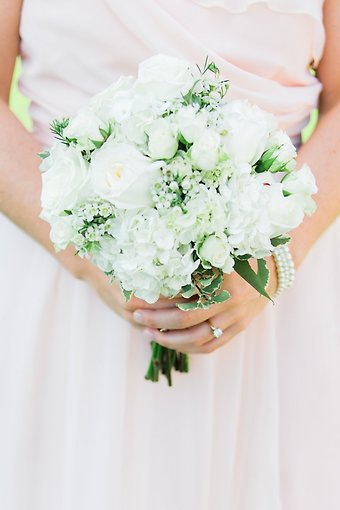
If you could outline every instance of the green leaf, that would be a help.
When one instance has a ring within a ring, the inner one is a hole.
[[[46,150],[47,151],[39,152],[38,155],[39,157],[44,160],[45,159],[50,156],[50,152]]]
[[[205,309],[209,309],[212,303],[210,299],[208,299],[204,301],[199,301],[198,304],[199,304],[198,308]]]
[[[236,257],[240,260],[247,260],[251,258],[253,256],[249,254],[243,254],[245,255],[240,255]]]
[[[196,292],[196,287],[192,285],[187,285],[182,287],[182,291],[181,293],[182,297],[187,298],[189,298],[193,296]]]
[[[251,267],[248,261],[244,260],[235,259],[235,263],[234,268],[236,272],[256,290],[262,295],[266,297],[272,301],[265,289],[269,279],[269,271],[267,267],[265,259],[258,259],[258,272],[256,273]]]
[[[215,74],[219,74],[219,69],[214,62],[210,62],[208,66],[207,65],[207,69],[214,73]]]
[[[92,142],[96,149],[97,149],[101,148],[104,143],[104,142],[102,139],[101,141],[95,140],[90,139],[91,143]]]
[[[107,139],[108,135],[108,133],[105,129],[101,128],[99,128],[99,131],[103,138],[106,139]]]
[[[228,291],[224,290],[223,290],[217,295],[213,296],[211,300],[211,304],[217,303],[221,303],[227,301],[231,296],[231,295]]]
[[[129,291],[125,290],[122,286],[122,292],[127,303],[129,301],[132,295],[133,291]]]
[[[273,158],[269,158],[265,160],[259,160],[256,164],[255,169],[256,173],[262,173],[268,171],[276,160],[277,158],[277,156]]]
[[[213,281],[210,285],[206,286],[202,291],[205,294],[214,294],[220,287],[223,280],[223,275],[222,270],[218,275]]]
[[[291,238],[287,236],[287,237],[282,236],[278,236],[271,239],[271,243],[273,247],[278,247],[276,246],[287,244],[291,239]]]
[[[197,301],[192,301],[188,303],[177,303],[176,305],[180,310],[184,311],[193,310],[197,309],[202,308],[202,304]]]
[[[207,278],[200,278],[196,280],[199,285],[204,288],[210,285],[214,279],[215,277],[214,273],[212,276],[208,276]]]

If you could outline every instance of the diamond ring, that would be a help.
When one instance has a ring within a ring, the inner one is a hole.
[[[215,327],[214,327],[210,321],[209,319],[208,321],[207,321],[212,331],[214,337],[217,338],[221,337],[223,333],[223,330],[221,328]]]

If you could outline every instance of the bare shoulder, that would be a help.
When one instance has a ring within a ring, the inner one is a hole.
[[[324,23],[326,34],[326,40],[325,47],[322,59],[318,67],[317,72],[318,77],[323,84],[323,92],[321,98],[321,110],[326,111],[340,101],[340,19],[340,0],[325,0],[324,5]]]
[[[0,0],[0,63],[0,97],[6,101],[8,100],[9,93],[12,75],[16,57],[18,53],[19,45],[19,26],[22,3],[22,0]]]

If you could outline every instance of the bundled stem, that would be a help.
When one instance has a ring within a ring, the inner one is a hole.
[[[175,370],[181,372],[189,372],[189,356],[184,353],[180,353],[175,350],[164,347],[152,340],[151,347],[152,352],[149,366],[144,379],[154,382],[158,382],[160,373],[166,377],[169,386],[172,386],[172,371]]]

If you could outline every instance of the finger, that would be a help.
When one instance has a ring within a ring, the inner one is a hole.
[[[224,330],[223,334],[218,338],[214,338],[211,340],[203,344],[199,349],[199,353],[204,354],[209,354],[215,351],[226,344],[241,332],[245,329],[242,321],[234,323],[230,326]]]
[[[222,304],[214,305],[207,309],[202,309],[186,311],[182,311],[176,306],[156,310],[140,309],[136,309],[133,315],[136,322],[138,323],[154,329],[180,330],[189,328],[204,322],[213,317],[219,312],[226,309],[227,305],[224,303]]]
[[[162,332],[156,329],[147,328],[144,332],[148,337],[169,348],[178,350],[181,352],[196,353],[201,352],[201,347],[206,343],[210,341],[214,338],[214,333],[209,323],[206,321],[192,327],[185,329]],[[232,314],[225,313],[214,316],[213,321],[213,326],[223,330],[229,327],[237,320],[234,313]]]
[[[161,345],[170,349],[174,349],[180,352],[187,353],[195,353],[198,348],[198,343],[210,333],[211,336],[211,331],[207,323],[202,323],[189,329],[179,330],[175,330],[168,332],[162,332],[157,329],[146,328],[143,333],[151,340],[155,341]]]
[[[156,302],[151,304],[136,297],[132,297],[129,301],[125,301],[122,295],[122,300],[124,300],[124,307],[131,311],[140,310],[153,310],[164,309],[175,308],[177,303],[186,302],[187,300],[181,297],[171,298],[161,298]]]

